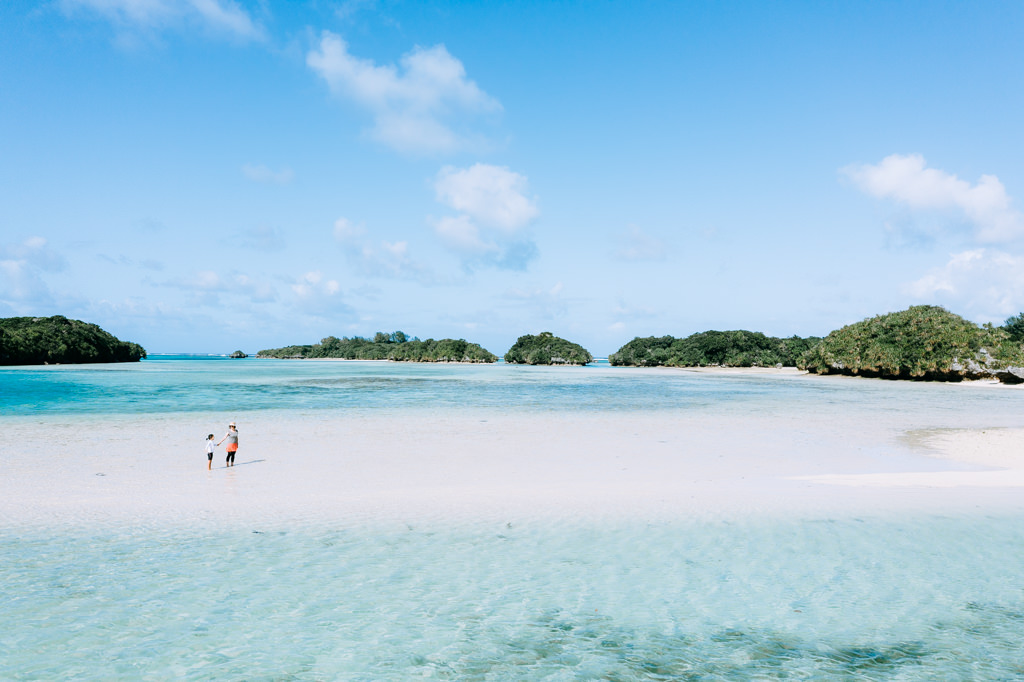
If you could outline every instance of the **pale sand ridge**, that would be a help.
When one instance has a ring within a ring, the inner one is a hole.
[[[0,450],[5,469],[0,481],[0,520],[9,525],[23,523],[135,524],[152,520],[201,523],[345,519],[562,516],[568,518],[698,516],[710,514],[815,514],[875,512],[897,509],[997,508],[1018,505],[1024,476],[1018,449],[1024,430],[940,431],[902,435],[883,429],[872,432],[856,421],[819,423],[807,419],[773,420],[752,415],[695,418],[665,414],[492,415],[405,415],[273,414],[229,415],[240,423],[238,466],[225,470],[223,448],[217,450],[213,471],[207,471],[203,437],[209,431],[219,434],[225,416],[185,415],[104,420],[13,420],[6,422]]]

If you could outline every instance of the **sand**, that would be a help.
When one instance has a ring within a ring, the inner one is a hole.
[[[158,520],[197,523],[388,519],[414,522],[425,518],[478,517],[517,519],[549,515],[576,518],[694,516],[730,514],[797,514],[874,513],[889,510],[1002,509],[1019,507],[1024,478],[1024,429],[944,430],[900,434],[864,432],[855,424],[775,423],[753,417],[692,420],[636,415],[568,415],[334,416],[312,413],[298,416],[264,414],[238,416],[241,446],[235,468],[224,468],[224,449],[218,449],[212,471],[207,471],[203,436],[227,419],[205,415],[111,420],[13,420],[6,423],[0,446],[5,471],[0,481],[0,521],[7,525],[59,523],[132,524]]]

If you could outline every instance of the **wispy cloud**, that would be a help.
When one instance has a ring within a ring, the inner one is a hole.
[[[459,215],[443,217],[434,221],[434,229],[443,242],[450,248],[461,255],[467,264],[479,263],[509,269],[523,270],[537,252],[535,244],[523,234],[524,229],[540,214],[535,201],[527,196],[527,178],[506,168],[478,163],[468,168],[460,169],[449,166],[442,168],[435,180],[435,193],[439,202],[459,212]]]
[[[993,175],[983,175],[973,184],[941,170],[927,167],[924,157],[918,154],[904,155],[895,154],[887,157],[877,164],[851,165],[840,170],[841,174],[850,179],[859,189],[872,196],[893,201],[912,210],[939,211],[952,213],[966,219],[973,226],[977,240],[989,243],[1010,241],[1024,236],[1024,216],[1013,208],[1011,199],[1002,183]]]
[[[559,282],[549,288],[536,288],[530,289],[514,288],[505,292],[504,299],[525,306],[533,311],[533,313],[543,319],[553,319],[566,316],[568,308],[567,303],[563,296],[563,282]]]
[[[222,296],[227,296],[236,301],[240,300],[247,304],[261,304],[275,301],[278,297],[272,285],[246,274],[235,272],[223,275],[211,270],[196,271],[188,276],[174,279],[166,282],[167,286],[191,293],[191,304],[198,306],[222,306]]]
[[[37,305],[44,305],[51,304],[54,299],[50,290],[38,271],[30,266],[25,261],[5,259],[0,261],[0,301],[17,309],[18,304]]]
[[[321,271],[310,271],[295,280],[290,286],[293,297],[293,302],[298,309],[308,314],[326,317],[343,316],[350,317],[355,313],[345,300],[340,284],[337,280],[325,278]]]
[[[997,250],[984,248],[970,250],[952,255],[944,266],[935,269],[907,286],[907,292],[922,302],[939,302],[954,306],[972,318],[999,321],[1024,310],[1024,257]]]
[[[43,273],[61,272],[67,268],[67,262],[63,255],[51,247],[44,237],[34,236],[15,243],[0,244],[0,302],[4,302],[19,309],[23,306],[44,306],[53,304],[54,296],[43,277]]]
[[[281,230],[270,226],[263,225],[252,229],[236,233],[234,237],[239,246],[263,252],[282,252],[287,246],[287,241]]]
[[[423,284],[435,284],[435,275],[429,267],[410,256],[408,242],[400,241],[373,240],[369,236],[365,226],[353,222],[345,218],[339,218],[335,223],[333,232],[336,240],[341,246],[350,262],[365,276],[415,280]]]
[[[618,245],[614,253],[615,257],[621,260],[631,262],[654,261],[661,261],[667,259],[668,249],[667,244],[659,238],[648,234],[638,226],[631,223],[625,233],[617,235],[616,241]]]
[[[401,69],[391,65],[377,65],[373,61],[349,54],[347,43],[338,35],[324,30],[318,47],[307,53],[307,65],[325,80],[333,93],[353,101],[370,112],[375,121],[370,133],[372,138],[398,151],[414,153],[448,153],[480,146],[481,137],[457,129],[467,115],[499,111],[502,105],[468,78],[463,64],[440,45],[429,48],[417,48],[400,58]]]
[[[294,177],[294,173],[290,168],[285,167],[278,171],[274,171],[264,165],[256,165],[244,164],[241,169],[244,176],[248,179],[255,182],[283,185],[290,183]]]
[[[60,0],[60,5],[68,15],[87,13],[97,15],[110,22],[118,31],[157,33],[167,30],[186,30],[197,27],[218,34],[246,40],[260,40],[264,38],[264,30],[239,3],[232,0]]]

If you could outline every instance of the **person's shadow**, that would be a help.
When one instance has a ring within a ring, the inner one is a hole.
[[[258,463],[267,461],[264,459],[258,459],[256,460],[252,460],[245,462],[240,462],[236,463],[231,467],[224,466],[214,467],[217,469],[222,469],[233,468],[250,464]]]

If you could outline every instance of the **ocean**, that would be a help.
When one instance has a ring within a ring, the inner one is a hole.
[[[245,523],[160,515],[92,516],[89,510],[27,524],[19,511],[5,506],[0,531],[0,679],[477,680],[827,680],[1022,679],[1024,669],[1024,515],[1010,506],[988,506],[981,495],[973,507],[896,508],[863,503],[848,513],[740,513],[679,515],[567,514],[514,516],[325,514],[275,519],[273,508]],[[248,424],[351,418],[353,424],[505,419],[530,424],[566,415],[609,432],[660,421],[677,424],[679,434],[712,424],[687,452],[715,456],[714,435],[725,445],[733,438],[726,425],[774,425],[782,435],[764,447],[773,455],[792,447],[804,462],[823,462],[862,450],[882,471],[920,462],[907,435],[942,429],[1018,429],[1024,420],[1024,391],[1015,388],[892,382],[784,374],[716,374],[594,366],[577,368],[289,361],[158,356],[136,364],[0,368],[0,467],[35,486],[27,501],[48,495],[48,478],[66,475],[50,456],[73,468],[75,457],[122,446],[111,434],[142,431],[155,421],[220,423],[243,416],[243,449]],[[193,474],[244,486],[246,469],[208,472],[196,466]],[[81,452],[53,437],[70,429],[85,433]]]

